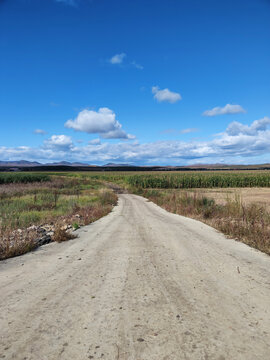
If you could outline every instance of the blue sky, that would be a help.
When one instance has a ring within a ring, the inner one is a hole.
[[[61,160],[85,162],[95,164],[110,162],[138,164],[163,164],[180,165],[198,163],[262,163],[270,161],[270,1],[266,0],[138,0],[134,1],[108,0],[0,0],[0,160],[15,160],[22,159],[49,162]]]

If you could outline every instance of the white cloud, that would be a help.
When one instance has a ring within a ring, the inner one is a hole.
[[[44,135],[48,133],[44,130],[40,129],[35,129],[34,132],[35,134]]]
[[[196,128],[188,128],[180,130],[181,135],[182,134],[185,134],[197,132],[200,131]]]
[[[101,143],[101,142],[99,138],[95,138],[97,139],[93,139],[88,142],[89,145],[100,145]]]
[[[154,94],[154,98],[159,102],[165,102],[174,103],[181,100],[182,98],[180,94],[175,92],[170,91],[168,88],[166,88],[162,90],[160,90],[158,86],[153,86],[152,89],[152,93]]]
[[[134,61],[133,62],[132,60],[131,65],[140,70],[143,70],[145,68],[143,66],[139,64]]]
[[[259,120],[255,120],[250,126],[237,122],[233,122],[230,124],[226,130],[226,133],[229,135],[234,136],[242,134],[243,135],[251,135],[249,136],[255,135],[259,132],[266,131],[267,127],[270,123],[270,118],[266,117],[263,118]]]
[[[246,113],[246,110],[243,109],[242,106],[238,105],[234,105],[228,104],[223,107],[216,107],[210,110],[206,110],[203,114],[205,116],[215,116],[220,115],[231,114]]]
[[[65,135],[54,135],[48,140],[44,142],[44,146],[33,148],[25,146],[12,148],[0,147],[0,158],[4,160],[16,160],[23,159],[27,160],[52,161],[64,160],[75,161],[85,161],[93,163],[118,162],[136,164],[166,164],[177,165],[193,163],[215,163],[219,162],[236,163],[252,163],[268,161],[270,153],[270,118],[265,118],[255,121],[249,125],[245,125],[241,123],[231,123],[223,133],[218,134],[214,140],[206,141],[181,141],[177,140],[171,141],[161,141],[145,143],[140,143],[136,141],[112,143],[106,142],[77,147],[72,144],[71,138]]]
[[[46,148],[56,148],[64,150],[65,149],[67,150],[72,148],[73,147],[73,143],[71,137],[64,135],[52,135],[50,138],[44,141],[44,144]]]
[[[127,56],[126,53],[119,53],[121,54],[116,54],[109,59],[109,62],[114,65],[118,65],[123,64],[124,60]],[[126,66],[131,66],[136,68],[137,69],[142,70],[145,68],[140,64],[139,64],[135,61],[133,61],[128,64],[126,62]]]
[[[116,120],[116,116],[114,112],[108,108],[104,107],[99,109],[98,111],[89,110],[85,109],[80,112],[75,120],[69,120],[65,123],[65,127],[75,129],[73,130],[84,132],[91,134],[99,134],[102,138],[111,139],[133,139],[135,136],[128,134],[122,130],[122,125]]]
[[[124,53],[119,53],[121,54],[117,54],[113,56],[110,60],[110,63],[113,64],[121,64],[126,56],[126,54]]]

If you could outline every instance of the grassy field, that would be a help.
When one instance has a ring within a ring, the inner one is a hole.
[[[78,173],[75,177],[67,174],[61,176],[52,174],[19,174],[8,174],[9,181],[0,185],[0,259],[21,254],[30,250],[35,246],[34,237],[38,236],[37,229],[31,228],[33,225],[38,226],[49,224],[54,231],[54,241],[61,241],[66,239],[66,232],[60,230],[69,225],[76,229],[81,226],[88,224],[107,214],[117,202],[117,196],[108,188],[104,187],[104,182],[95,178],[82,176]],[[25,182],[27,178],[30,182]]]
[[[270,254],[270,217],[269,213],[270,205],[270,171],[210,171],[205,172],[191,171],[187,172],[82,172],[19,173],[0,174],[0,258],[17,255],[32,249],[32,237],[37,235],[26,230],[33,225],[53,224],[59,239],[54,241],[60,241],[65,234],[58,229],[68,224],[75,228],[89,223],[108,213],[116,203],[117,197],[112,190],[115,185],[137,194],[143,195],[169,211],[198,219],[233,237],[269,254]],[[29,240],[24,246],[20,246],[25,237]],[[25,236],[18,236],[18,228]]]

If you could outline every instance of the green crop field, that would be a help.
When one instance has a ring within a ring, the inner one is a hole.
[[[0,184],[4,184],[21,183],[25,183],[42,182],[49,181],[50,177],[46,174],[42,173],[43,174],[37,173],[0,173]]]
[[[113,171],[111,172],[60,172],[36,173],[4,173],[0,174],[0,184],[46,182],[53,176],[68,178],[75,178],[81,181],[86,181],[90,179],[103,182],[110,182],[133,187],[137,187],[145,189],[149,188],[172,189],[210,188],[247,187],[270,187],[270,171],[224,171],[220,172],[214,171],[200,172],[202,171],[176,172],[121,172]]]
[[[129,185],[146,189],[151,188],[176,189],[180,188],[184,189],[193,188],[215,188],[242,187],[270,187],[270,172],[238,173],[229,172],[225,173],[213,173],[215,172],[199,173],[193,172],[191,173],[173,173],[145,174],[131,175],[126,177],[126,181]]]

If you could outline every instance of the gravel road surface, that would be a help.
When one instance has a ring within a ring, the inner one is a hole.
[[[123,194],[119,196],[119,203],[109,215],[88,226],[78,230],[79,238],[65,243],[45,245],[32,253],[0,262],[0,359],[39,360],[85,360],[89,359],[128,360],[160,360],[197,359],[236,360],[270,359],[270,257],[243,244],[226,238],[215,230],[197,221],[169,213],[143,198],[135,195]]]

